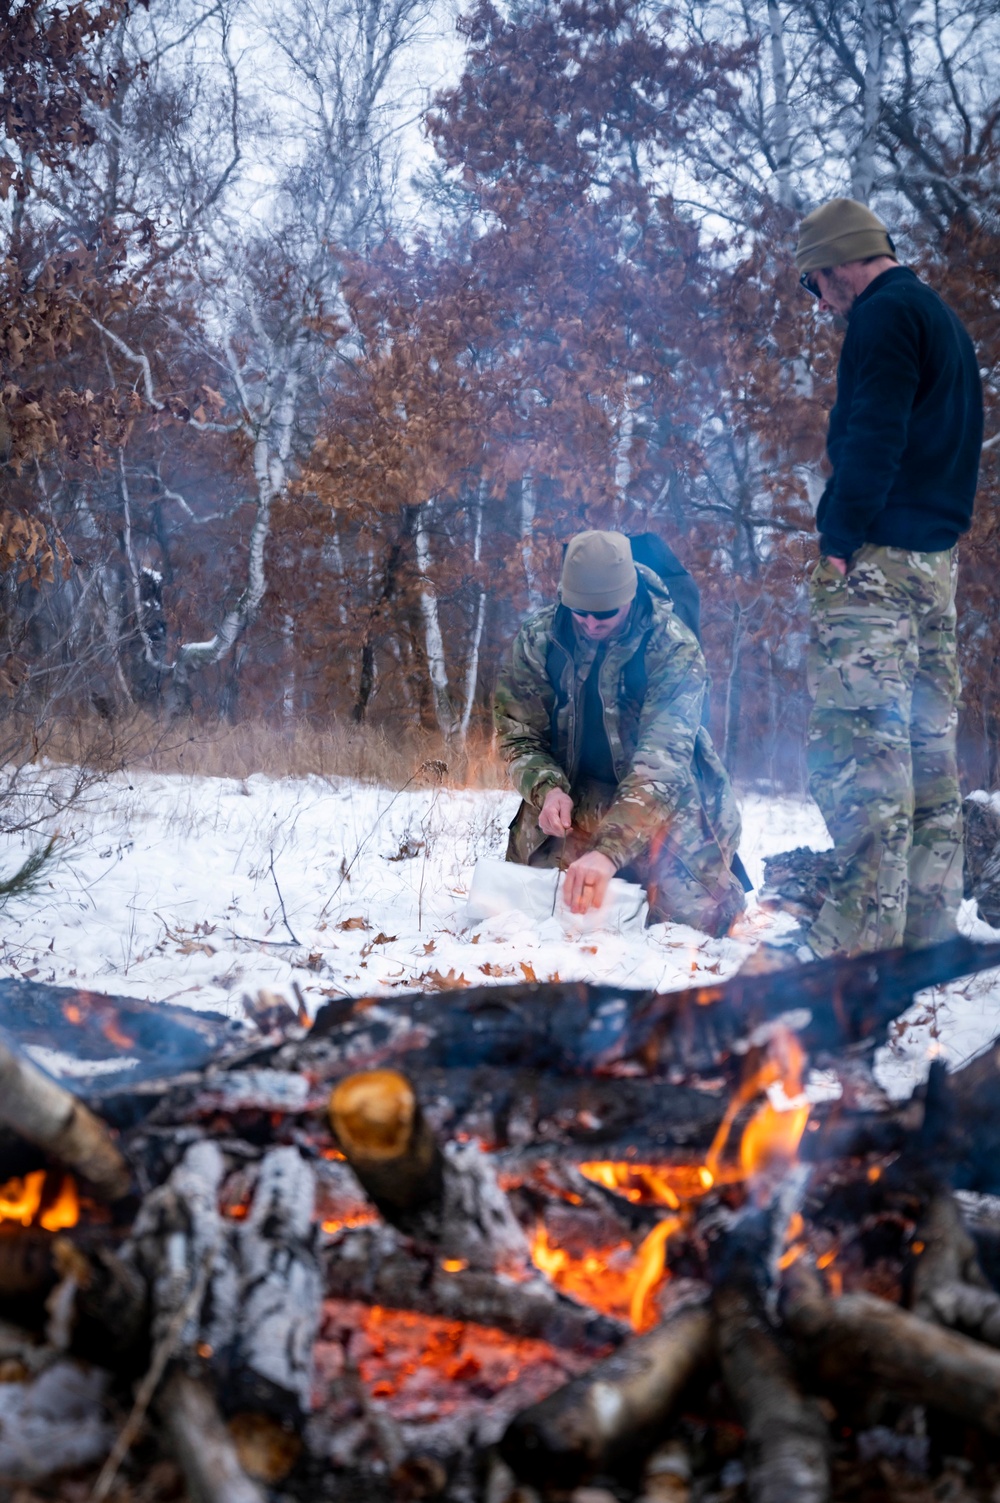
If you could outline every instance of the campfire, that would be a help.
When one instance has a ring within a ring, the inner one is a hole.
[[[425,1498],[527,1503],[534,1498],[679,1500],[708,1494],[763,1503],[898,1495],[917,1500],[954,1473],[969,1498],[991,1496],[1000,1423],[1000,1226],[998,1047],[949,1076],[938,1066],[909,1103],[889,1103],[869,1073],[870,1050],[921,987],[1000,963],[1000,948],[956,941],[916,955],[893,953],[663,996],[556,983],[329,1003],[309,1029],[283,999],[259,998],[243,1031],[195,1023],[191,1014],[43,988],[21,1040],[57,1052],[71,1027],[96,1070],[85,1091],[59,1084],[13,1045],[0,1054],[0,1372],[15,1410],[48,1383],[78,1407],[70,1446],[57,1418],[50,1438],[20,1449],[0,1433],[0,1472],[32,1486],[62,1468],[98,1503],[161,1457],[175,1463],[193,1500],[258,1503],[277,1487],[282,1498]],[[827,1089],[809,1092],[811,1068],[825,1070]]]

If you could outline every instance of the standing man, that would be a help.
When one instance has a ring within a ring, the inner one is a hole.
[[[932,943],[952,935],[963,890],[962,818],[956,759],[957,708],[960,690],[956,645],[956,542],[971,523],[982,440],[983,406],[978,364],[971,340],[955,313],[909,269],[899,265],[886,226],[861,203],[839,198],[810,213],[802,222],[795,259],[801,282],[825,310],[847,320],[826,444],[832,471],[816,513],[821,557],[811,579],[810,690],[814,698],[808,741],[809,783],[834,843],[835,870],[823,908],[803,939],[818,957]]]
[[[674,920],[721,936],[745,906],[743,887],[732,871],[741,826],[732,786],[701,719],[709,677],[697,638],[678,618],[665,585],[654,571],[634,562],[628,537],[620,533],[591,531],[575,535],[567,546],[560,583],[560,599],[523,623],[496,690],[495,719],[500,749],[523,801],[511,828],[507,859],[529,866],[566,866],[563,900],[577,914],[600,907],[615,873],[646,886],[652,922]]]

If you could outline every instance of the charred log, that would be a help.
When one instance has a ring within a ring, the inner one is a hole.
[[[563,1485],[609,1466],[626,1451],[651,1445],[669,1418],[688,1383],[709,1358],[712,1350],[712,1319],[703,1288],[691,1288],[680,1294],[661,1324],[648,1333],[629,1339],[617,1352],[521,1414],[510,1424],[501,1444],[501,1454],[518,1476],[533,1483],[557,1482]]]
[[[787,1325],[795,1337],[802,1357],[814,1379],[851,1390],[859,1381],[874,1382],[893,1394],[927,1406],[994,1435],[1000,1435],[1000,1354],[976,1341],[937,1326],[886,1301],[867,1294],[854,1294],[831,1300],[825,1294],[816,1273],[801,1260],[788,1273],[782,1309]]]
[[[773,1235],[771,1213],[747,1212],[717,1240],[711,1261],[717,1350],[723,1378],[741,1416],[747,1436],[746,1463],[748,1493],[752,1503],[825,1503],[830,1496],[829,1441],[826,1426],[816,1406],[801,1394],[790,1359],[780,1344],[765,1311],[764,1298],[769,1282]]]
[[[921,950],[894,950],[848,959],[836,958],[766,975],[738,975],[726,983],[663,994],[575,983],[472,988],[450,993],[357,1000],[348,1013],[342,1000],[321,1011],[296,1058],[322,1064],[331,1074],[386,1065],[405,1057],[414,1066],[532,1068],[567,1074],[612,1071],[626,1063],[639,1063],[649,1072],[718,1068],[719,1061],[735,1049],[742,1052],[753,1030],[792,1012],[805,1045],[817,1051],[879,1036],[886,1025],[908,1006],[917,992],[1000,964],[1000,944],[980,944],[959,937]]]
[[[979,1264],[976,1246],[966,1229],[953,1194],[946,1187],[939,1187],[931,1197],[917,1229],[913,1250],[914,1254],[911,1306],[915,1314],[928,1319],[936,1318],[934,1306],[939,1291],[957,1286],[974,1286],[981,1290],[989,1289],[988,1282]]]

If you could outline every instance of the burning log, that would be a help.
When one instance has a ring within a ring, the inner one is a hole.
[[[102,1199],[114,1202],[128,1195],[131,1185],[131,1175],[125,1159],[113,1141],[105,1124],[67,1090],[0,1041],[0,1119],[24,1138],[67,1167],[79,1173]]]
[[[416,1239],[434,1244],[447,1256],[473,1267],[523,1275],[531,1263],[528,1241],[497,1181],[493,1166],[475,1143],[451,1144],[443,1154],[422,1114],[412,1083],[398,1071],[382,1070],[351,1075],[338,1084],[330,1097],[330,1120],[343,1152],[365,1190],[388,1221]]]
[[[820,1412],[800,1392],[789,1361],[776,1340],[755,1301],[739,1285],[724,1284],[714,1292],[718,1352],[723,1376],[743,1421],[747,1435],[747,1484],[751,1503],[824,1503],[830,1496],[827,1431]]]
[[[264,1491],[248,1478],[240,1465],[235,1444],[222,1419],[212,1393],[205,1383],[178,1369],[166,1382],[158,1407],[167,1442],[183,1473],[193,1503],[266,1503]]]
[[[747,1485],[751,1503],[825,1503],[830,1495],[827,1429],[819,1410],[800,1393],[789,1359],[779,1344],[764,1309],[764,1293],[770,1286],[776,1216],[783,1230],[787,1218],[781,1186],[768,1210],[746,1211],[714,1243],[711,1260],[717,1350],[723,1377],[741,1416],[747,1435]],[[792,1176],[784,1181],[784,1192],[794,1191],[797,1199],[800,1187]]]
[[[324,1256],[324,1287],[329,1296],[491,1327],[521,1338],[539,1338],[566,1350],[597,1350],[618,1344],[627,1333],[625,1325],[561,1295],[540,1278],[521,1283],[486,1271],[463,1267],[461,1259],[442,1259],[438,1250],[405,1242],[391,1227],[363,1226],[341,1231]]]
[[[929,1406],[994,1435],[1000,1435],[1000,1354],[976,1341],[939,1327],[880,1298],[860,1293],[833,1299],[826,1296],[817,1274],[802,1259],[787,1272],[782,1308],[785,1321],[798,1343],[801,1355],[816,1379],[850,1389],[860,1380],[874,1381],[900,1397]]]
[[[645,1334],[626,1341],[618,1351],[541,1402],[521,1412],[508,1427],[501,1443],[501,1455],[520,1477],[533,1483],[558,1482],[562,1485],[605,1468],[625,1452],[652,1444],[674,1409],[685,1387],[712,1352],[712,1319],[703,1288],[691,1285],[677,1293],[672,1307],[660,1325]]]

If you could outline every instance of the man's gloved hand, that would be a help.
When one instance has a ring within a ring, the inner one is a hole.
[[[540,829],[548,836],[563,837],[570,832],[572,821],[573,801],[567,793],[558,787],[553,787],[547,793],[540,811],[538,821]]]
[[[599,852],[589,852],[570,864],[566,871],[563,892],[563,901],[573,914],[582,914],[602,906],[606,897],[609,882],[617,870],[610,858]]]

